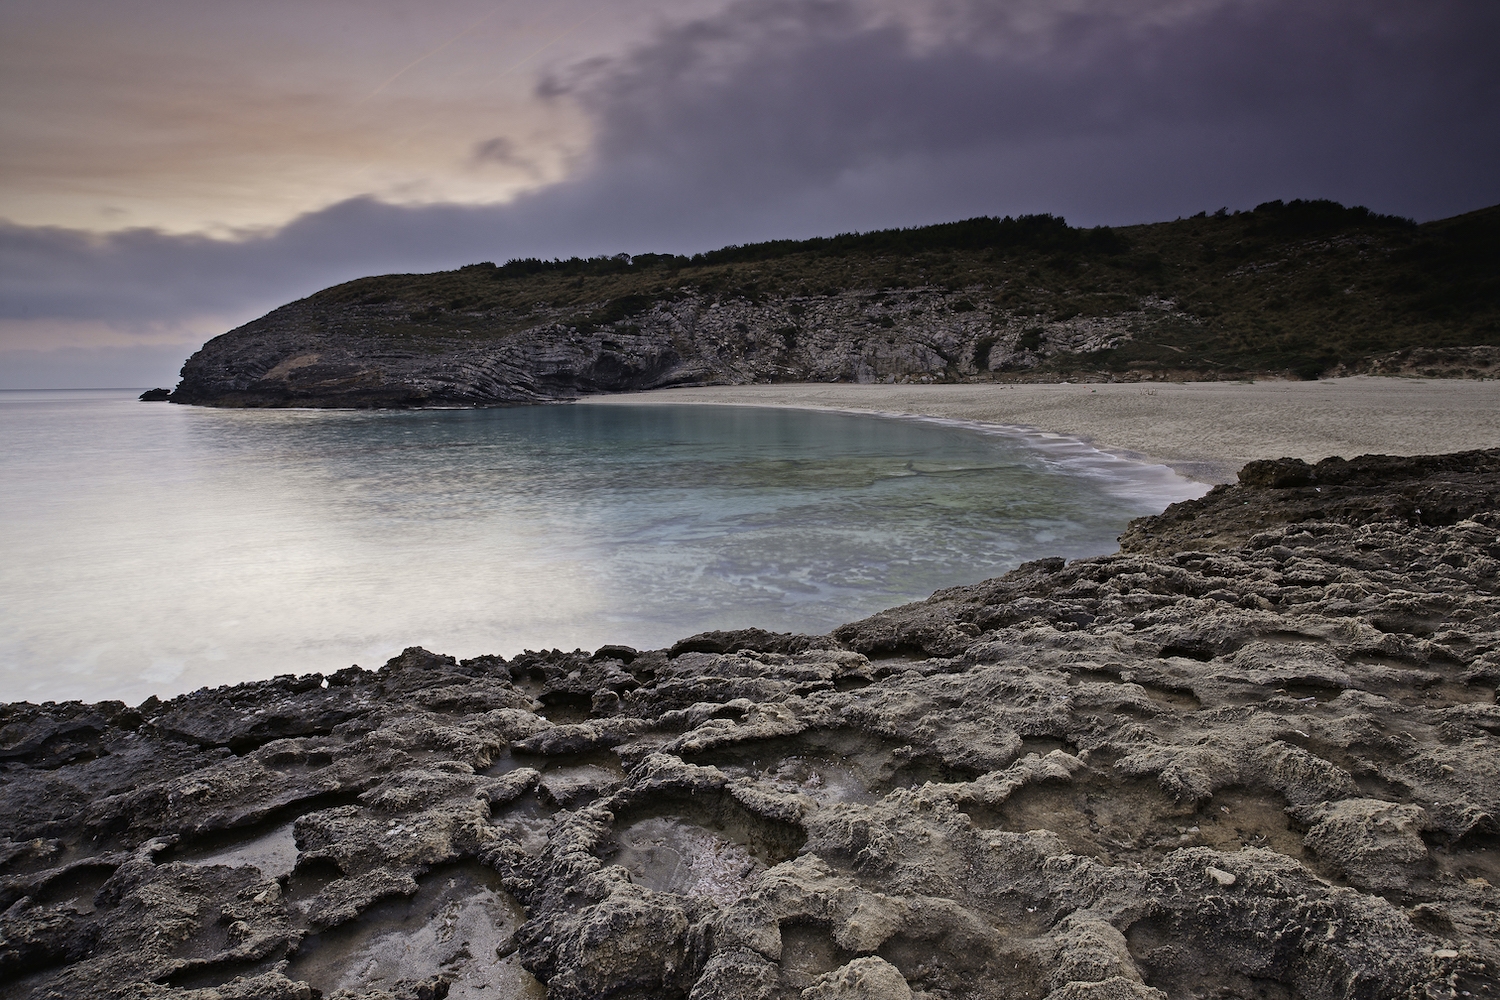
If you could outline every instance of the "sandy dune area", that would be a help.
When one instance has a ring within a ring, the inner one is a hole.
[[[1187,477],[1206,482],[1230,482],[1245,461],[1286,456],[1308,460],[1373,453],[1403,455],[1500,447],[1500,381],[1354,377],[1304,382],[1098,383],[914,385],[786,384],[663,389],[644,393],[587,398],[589,404],[703,403],[821,408],[931,416],[1028,427],[1086,439],[1101,449],[1168,465]]]

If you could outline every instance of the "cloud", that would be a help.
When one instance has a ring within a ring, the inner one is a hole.
[[[1259,2],[1081,5],[1016,28],[993,12],[1009,5],[957,3],[922,45],[900,21],[859,19],[850,4],[745,3],[717,19],[672,29],[649,46],[577,83],[576,94],[602,128],[594,143],[594,184],[634,190],[636,204],[654,190],[671,191],[668,212],[721,211],[726,195],[755,213],[832,199],[849,221],[862,226],[967,205],[978,211],[1004,211],[1042,201],[1085,222],[1139,221],[1194,207],[1183,195],[1221,202],[1276,196],[1332,196],[1426,217],[1478,206],[1500,193],[1482,152],[1500,149],[1492,108],[1500,94],[1500,72],[1486,51],[1500,29],[1500,9],[1480,3]]]
[[[1179,0],[1053,3],[934,0],[925,5],[827,0],[743,0],[708,18],[664,27],[648,42],[614,59],[596,59],[537,81],[538,97],[583,110],[593,125],[593,142],[565,179],[499,206],[392,206],[368,197],[344,201],[275,229],[224,239],[132,231],[97,237],[59,229],[0,226],[0,316],[63,317],[149,325],[209,314],[239,321],[332,282],[367,273],[451,267],[478,259],[646,251],[693,251],[733,242],[928,222],[977,215],[1050,210],[1081,224],[1138,222],[1282,197],[1327,197],[1420,218],[1440,217],[1500,201],[1499,68],[1490,47],[1500,30],[1500,8],[1487,0],[1437,0],[1419,5],[1389,0]],[[503,137],[474,146],[474,159],[503,163],[517,154]]]
[[[0,390],[46,388],[55,389],[173,387],[184,360],[197,345],[171,344],[135,346],[70,347],[48,350],[25,349],[0,351]]]
[[[499,136],[476,144],[473,151],[473,159],[480,163],[496,163],[508,165],[515,165],[524,161],[520,157],[515,143],[507,137]]]

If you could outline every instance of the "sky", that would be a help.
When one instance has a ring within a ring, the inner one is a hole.
[[[174,385],[181,362],[207,339],[325,286],[365,274],[446,269],[483,259],[706,250],[728,244],[1032,212],[1058,213],[1075,225],[1125,225],[1291,198],[1327,198],[1426,221],[1500,203],[1500,4],[1486,0],[434,0],[0,0],[0,388]]]

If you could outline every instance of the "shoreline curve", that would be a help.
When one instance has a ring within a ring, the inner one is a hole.
[[[1233,482],[1239,468],[1251,460],[1289,457],[1308,461],[1365,454],[1414,455],[1500,447],[1500,381],[1359,376],[1306,382],[1276,381],[1245,382],[901,384],[794,383],[674,388],[586,397],[577,402],[586,405],[699,403],[819,409],[950,419],[1067,435],[1122,458],[1167,466],[1187,478],[1210,484]]]

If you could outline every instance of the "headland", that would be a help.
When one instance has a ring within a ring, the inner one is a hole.
[[[1275,201],[1247,211],[1112,229],[1071,227],[1055,216],[981,218],[927,227],[728,247],[688,257],[666,254],[480,263],[441,273],[371,276],[325,289],[212,339],[185,363],[173,402],[226,407],[334,407],[499,406],[677,386],[802,382],[905,383],[1210,381],[1371,374],[1487,378],[1500,366],[1499,206],[1421,225],[1325,201]]]

